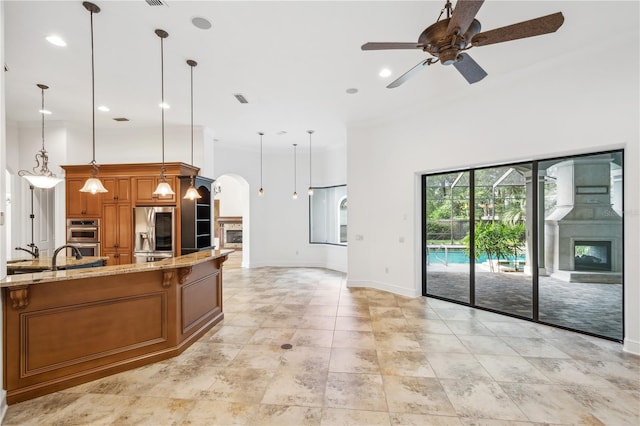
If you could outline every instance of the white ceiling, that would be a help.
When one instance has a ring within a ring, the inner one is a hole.
[[[430,109],[444,101],[482,95],[511,74],[561,56],[574,49],[585,49],[591,39],[602,41],[603,34],[616,30],[611,2],[486,1],[477,15],[484,31],[560,11],[565,14],[565,23],[557,33],[473,49],[469,53],[489,74],[484,80],[470,87],[454,68],[434,64],[397,89],[385,89],[386,85],[426,57],[420,50],[362,52],[359,46],[368,41],[415,42],[424,28],[435,22],[445,1],[226,1],[188,1],[168,0],[168,6],[149,6],[145,0],[115,1],[97,0],[96,4],[103,10],[94,16],[96,79],[96,105],[105,104],[112,108],[109,113],[96,112],[97,127],[160,126],[160,40],[153,32],[158,27],[170,33],[165,42],[165,100],[172,106],[165,114],[166,126],[189,124],[189,69],[185,59],[195,59],[199,64],[194,70],[195,103],[194,122],[211,129],[216,139],[232,144],[256,145],[258,131],[265,132],[265,142],[284,145],[309,139],[306,130],[315,128],[314,143],[326,146],[345,142],[347,124],[357,121],[380,119],[389,114],[413,108],[424,108],[427,121]],[[89,14],[80,1],[5,1],[5,61],[10,71],[5,73],[7,121],[39,122],[40,93],[36,83],[47,83],[46,106],[54,113],[46,119],[91,125],[90,33]],[[192,17],[206,17],[214,26],[208,31],[192,26]],[[44,40],[49,34],[58,34],[68,42],[67,47],[55,47]],[[383,66],[392,69],[392,75],[384,80],[377,75]],[[250,104],[240,105],[232,94],[242,92]],[[116,123],[112,117],[129,117],[129,123]],[[360,91],[355,95],[346,94],[345,89],[355,87]],[[284,137],[275,134],[282,130],[289,132]],[[598,23],[610,9],[611,16]]]

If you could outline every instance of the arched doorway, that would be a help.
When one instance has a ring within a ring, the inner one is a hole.
[[[224,174],[215,179],[214,186],[214,235],[216,247],[222,249],[231,249],[235,250],[224,267],[247,267],[250,263],[250,190],[248,181],[241,176],[234,174]]]

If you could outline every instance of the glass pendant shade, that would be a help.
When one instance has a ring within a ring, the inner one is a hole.
[[[57,184],[63,181],[65,179],[57,178],[55,174],[50,171],[48,167],[48,156],[44,146],[45,142],[44,133],[44,106],[44,90],[49,88],[43,84],[36,85],[41,89],[41,100],[42,107],[40,111],[42,115],[42,149],[35,155],[36,165],[32,170],[34,171],[22,170],[18,171],[18,175],[25,178],[32,186],[42,189],[48,189],[52,188]],[[36,170],[39,166],[40,170]]]
[[[105,193],[109,191],[105,188],[100,180],[94,176],[88,178],[84,185],[80,190],[80,192],[87,192],[92,194],[101,193]]]
[[[25,178],[30,184],[37,188],[46,189],[52,188],[56,185],[65,179],[58,178],[53,176],[42,175],[38,175],[22,174],[21,176]]]
[[[308,195],[312,196],[313,194],[314,193],[312,188],[310,186],[308,189]]]
[[[191,186],[187,189],[187,190],[185,194],[184,199],[194,200],[202,198],[195,187]]]
[[[262,188],[260,188],[258,192],[258,195],[262,197],[263,195],[264,197],[264,189]]]
[[[156,189],[153,193],[153,195],[165,196],[170,195],[175,195],[175,193],[172,189],[170,185],[165,181],[161,181],[158,185]]]
[[[298,196],[297,192],[294,191],[292,198],[295,199],[299,198],[298,197]]]

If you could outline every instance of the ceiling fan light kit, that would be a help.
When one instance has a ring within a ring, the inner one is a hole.
[[[425,66],[439,62],[444,65],[452,65],[471,85],[483,79],[488,74],[472,58],[469,54],[463,52],[472,48],[555,32],[564,23],[564,16],[560,12],[484,32],[481,32],[481,24],[475,17],[485,0],[458,0],[454,10],[450,1],[447,0],[438,20],[423,31],[420,35],[417,43],[389,42],[371,42],[361,45],[362,50],[420,49],[433,56],[422,61],[387,86],[387,88],[394,88],[400,86]],[[446,19],[439,19],[446,10]]]

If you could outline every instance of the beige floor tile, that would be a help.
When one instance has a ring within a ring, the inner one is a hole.
[[[260,425],[444,425],[529,426],[537,424],[639,425],[640,377],[640,357],[622,351],[621,344],[430,298],[410,298],[368,288],[346,288],[344,274],[313,268],[243,268],[225,269],[225,319],[179,356],[111,376],[8,407],[3,425],[105,425],[109,424]],[[291,349],[280,348],[283,343],[293,344]]]
[[[324,394],[327,381],[327,374],[326,370],[280,369],[267,386],[263,397],[261,401],[262,404],[297,406],[322,407]]]
[[[376,411],[387,411],[387,406],[383,384],[381,375],[374,374],[330,373],[329,372],[324,398],[324,407]]]
[[[214,425],[248,425],[255,424],[254,421],[259,408],[259,404],[251,404],[235,402],[217,401],[196,401],[195,405],[182,421],[181,425],[207,426]],[[166,423],[159,422],[158,425]]]
[[[333,335],[333,340],[332,347],[337,348],[349,348],[372,349],[376,349],[376,341],[373,332],[367,331],[350,331],[336,330]]]
[[[390,413],[391,426],[427,426],[425,425],[434,426],[459,426],[462,424],[458,417],[450,416],[444,416],[430,415],[406,413]]]
[[[332,330],[302,329],[297,329],[291,339],[291,343],[295,346],[322,347],[331,348],[334,334]]]
[[[332,348],[329,366],[329,372],[352,373],[362,373],[379,374],[380,372],[376,351],[372,349],[340,348]]]
[[[262,404],[259,408],[258,412],[252,422],[253,425],[268,426],[316,426],[321,425],[322,409],[317,407],[284,406],[278,405],[268,405]]]
[[[396,376],[419,377],[435,377],[435,374],[428,361],[427,355],[423,352],[409,351],[392,351],[378,350],[378,360],[380,367],[381,374],[384,376],[391,375]]]
[[[425,414],[448,415],[455,415],[456,413],[439,381],[435,378],[419,377],[383,376],[384,387],[390,412],[403,413]]]
[[[440,381],[450,401],[458,415],[464,417],[471,417],[506,420],[525,421],[530,420],[522,411],[507,395],[497,383],[491,380],[477,380],[472,382],[446,379]]]
[[[328,408],[323,411],[321,425],[326,426],[351,425],[384,426],[390,426],[390,415],[386,412],[346,409]]]

